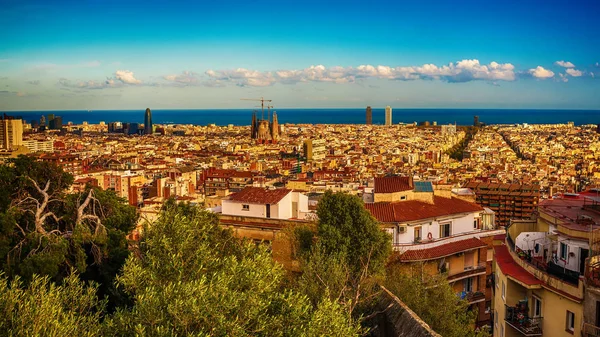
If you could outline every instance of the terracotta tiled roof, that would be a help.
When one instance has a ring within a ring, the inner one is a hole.
[[[494,246],[494,257],[503,274],[511,277],[526,285],[540,285],[544,283],[536,278],[522,267],[515,262],[509,252],[507,246],[503,245],[498,246]]]
[[[230,200],[257,204],[275,204],[282,200],[282,199],[293,190],[287,189],[280,189],[268,190],[264,188],[256,187],[247,187],[237,193],[233,194],[230,198]]]
[[[386,202],[370,203],[364,205],[376,219],[381,222],[404,222],[462,213],[483,211],[482,207],[476,204],[456,198],[436,197],[434,199],[434,204],[416,200],[403,201],[390,203]]]
[[[436,247],[416,250],[408,250],[399,257],[400,261],[419,261],[435,259],[453,255],[458,253],[485,247],[487,247],[487,244],[476,238],[471,238],[463,240],[457,241],[441,245]]]
[[[379,177],[381,178],[375,178],[374,184],[375,182],[374,193],[391,193],[405,191],[413,189],[412,178],[410,177]]]

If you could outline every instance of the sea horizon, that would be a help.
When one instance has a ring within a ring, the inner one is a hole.
[[[564,124],[571,121],[576,125],[600,124],[600,110],[580,109],[489,109],[467,108],[463,109],[453,108],[395,108],[393,112],[393,123],[419,123],[427,121],[432,125],[434,121],[439,125],[447,124],[472,125],[474,116],[479,116],[480,122],[490,125],[501,124]],[[230,125],[243,126],[250,125],[253,111],[257,112],[257,117],[261,119],[261,110],[238,108],[234,109],[220,108],[205,108],[201,109],[152,109],[153,121],[156,124]],[[27,122],[38,120],[43,115],[53,114],[62,117],[64,123],[81,124],[85,122],[92,124],[115,122],[134,122],[143,123],[145,109],[70,110],[30,110],[0,111],[0,113],[22,118]],[[283,108],[272,110],[277,112],[279,124],[366,124],[366,113],[365,108]],[[384,108],[373,108],[373,125],[384,124]],[[265,118],[269,111],[265,110]],[[215,115],[210,114],[219,112]]]

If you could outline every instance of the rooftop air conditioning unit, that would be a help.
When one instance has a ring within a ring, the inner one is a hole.
[[[398,233],[405,233],[406,231],[406,226],[398,226]]]

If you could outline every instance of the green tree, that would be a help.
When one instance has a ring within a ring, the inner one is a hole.
[[[396,265],[389,265],[385,287],[397,296],[435,331],[445,337],[485,337],[490,335],[486,332],[475,330],[476,311],[470,310],[467,300],[461,300],[452,288],[443,274],[432,276],[418,272],[412,274]],[[417,266],[414,270],[422,270]]]
[[[348,336],[357,335],[361,332],[360,327],[347,316],[339,304],[326,297],[315,306],[304,296],[292,289],[286,287],[285,274],[281,266],[274,262],[265,247],[238,239],[231,232],[220,227],[216,215],[185,205],[176,205],[170,203],[163,212],[158,221],[145,229],[136,252],[128,258],[118,282],[135,300],[131,309],[121,309],[111,318],[106,320],[105,335],[188,336]]]
[[[26,287],[19,276],[10,281],[4,275],[0,274],[0,336],[54,336],[58,337],[69,336],[100,336],[102,330],[100,321],[104,308],[105,302],[98,299],[95,286],[86,286],[74,273],[65,278],[62,285],[56,285],[47,277],[34,276]]]
[[[385,273],[384,266],[391,252],[391,237],[382,230],[377,222],[365,208],[361,199],[355,196],[327,191],[319,203],[317,211],[318,219],[316,229],[312,234],[309,227],[301,227],[294,230],[292,238],[301,261],[302,273],[297,280],[297,287],[315,303],[325,296],[331,300],[342,304],[350,316],[357,318],[370,311],[377,294],[377,283],[383,281]]]
[[[21,276],[24,282],[32,280],[34,274],[45,275],[58,282],[70,274],[72,267],[76,269],[83,280],[99,282],[100,297],[112,295],[109,305],[111,309],[124,299],[114,287],[114,279],[129,254],[126,236],[134,227],[137,220],[135,208],[127,204],[125,200],[116,196],[113,192],[89,187],[81,193],[66,194],[74,178],[60,167],[52,163],[38,161],[29,157],[21,156],[0,167],[0,192],[10,196],[10,202],[0,201],[0,267],[8,277]]]
[[[364,267],[368,266],[368,274],[375,274],[384,272],[384,266],[391,252],[391,237],[381,229],[376,219],[365,209],[363,201],[357,196],[343,193],[334,193],[328,190],[319,202],[317,210],[318,221],[317,232],[318,242],[325,254],[345,254],[345,259],[353,273],[361,273]]]

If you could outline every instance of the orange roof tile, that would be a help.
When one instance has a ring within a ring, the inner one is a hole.
[[[288,194],[293,190],[282,188],[284,189],[279,189],[269,190],[264,188],[256,187],[247,187],[242,190],[234,194],[230,198],[230,200],[241,202],[253,203],[258,204],[276,204],[284,198]]]
[[[374,193],[391,193],[412,190],[413,186],[411,177],[398,177],[394,176],[392,177],[385,177],[375,178],[374,184],[375,182]]]
[[[379,222],[405,222],[463,213],[483,211],[482,207],[476,204],[456,198],[436,197],[434,199],[434,204],[416,200],[403,201],[390,203],[386,202],[370,203],[364,204],[367,209]]]

